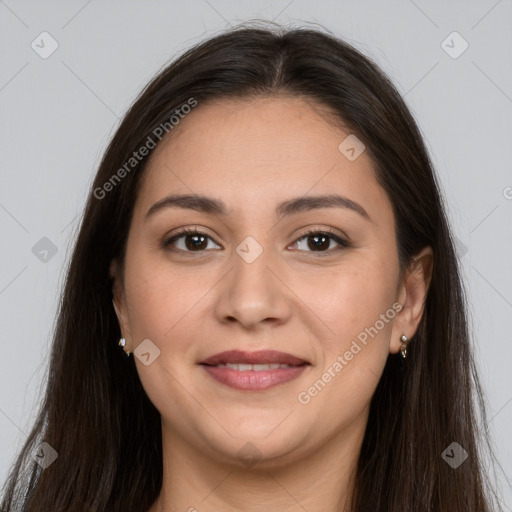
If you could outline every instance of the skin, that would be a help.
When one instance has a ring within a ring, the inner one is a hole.
[[[146,338],[157,346],[161,354],[147,367],[135,356],[137,370],[146,393],[162,415],[164,468],[162,492],[149,511],[260,511],[263,503],[267,510],[322,512],[329,510],[348,510],[346,503],[353,490],[353,477],[367,422],[370,402],[389,354],[400,351],[402,333],[412,338],[421,318],[433,263],[432,248],[424,248],[400,279],[393,210],[389,199],[377,182],[367,151],[351,162],[337,148],[350,132],[341,130],[315,102],[293,97],[261,97],[250,100],[232,100],[200,105],[182,120],[167,142],[154,150],[137,198],[128,239],[124,276],[113,260],[114,303],[127,348],[132,351]],[[218,352],[233,349],[252,351],[271,349],[288,352],[311,363],[300,377],[264,391],[239,391],[223,385],[209,376],[199,362]],[[308,390],[366,328],[374,325],[397,302],[403,309],[379,331],[307,405],[297,401],[299,393]],[[292,198],[334,193],[361,204],[371,220],[348,208],[323,208],[278,218],[274,210],[278,203]],[[145,219],[149,207],[171,193],[207,195],[224,201],[230,213],[224,216],[181,208],[166,208]],[[162,247],[162,242],[183,227],[196,228],[209,235],[201,249],[194,249],[190,236],[174,241],[175,253]],[[329,228],[353,244],[346,249],[330,238],[317,251],[303,234],[313,228],[319,231]],[[253,237],[264,251],[250,264],[235,251],[247,236]],[[249,442],[256,460],[249,464],[240,457],[239,451]]]

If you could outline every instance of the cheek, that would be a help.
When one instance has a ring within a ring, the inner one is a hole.
[[[338,269],[318,274],[314,277],[306,280],[302,278],[296,282],[296,290],[300,290],[300,297],[304,297],[307,305],[323,323],[326,333],[325,340],[336,349],[342,349],[348,340],[356,337],[378,321],[378,331],[388,332],[392,322],[380,322],[381,315],[390,309],[395,300],[395,294],[397,271],[393,265],[356,256]],[[393,311],[387,315],[394,319]]]
[[[134,230],[133,238],[129,239],[127,251],[125,285],[132,329],[136,333],[148,338],[150,334],[156,338],[160,338],[164,332],[172,327],[172,322],[176,310],[175,305],[180,303],[179,294],[184,290],[183,285],[179,281],[179,276],[173,275],[165,265],[159,248],[149,249],[143,236]]]
[[[139,377],[147,395],[160,412],[167,418],[172,418],[174,423],[180,423],[180,419],[190,413],[190,392],[196,396],[191,385],[186,386],[189,392],[183,393],[183,384],[191,377],[187,373],[189,368],[186,362],[193,359],[194,340],[198,340],[201,333],[200,300],[212,285],[208,286],[208,280],[205,275],[203,280],[197,271],[173,271],[169,264],[154,257],[132,253],[132,259],[126,263],[126,293],[128,301],[130,325],[135,347],[147,338],[159,348],[159,354],[150,365],[145,365],[136,357],[135,361]]]
[[[133,267],[126,281],[126,291],[130,316],[130,321],[135,343],[140,342],[138,338],[149,338],[156,341],[161,338],[166,329],[171,329],[172,313],[176,310],[170,302],[174,294],[170,293],[166,281],[166,276],[154,268],[142,264]]]
[[[312,394],[323,395],[316,402],[328,416],[339,414],[338,408],[330,411],[326,403],[339,404],[349,417],[361,411],[369,402],[377,384],[389,354],[389,340],[396,312],[392,307],[395,302],[395,293],[397,270],[392,265],[360,259],[358,263],[347,267],[323,284],[323,288],[318,284],[313,288],[308,289],[308,304],[329,328],[328,335],[321,338],[319,364],[311,383],[316,388],[311,390]]]
[[[166,360],[168,355],[193,350],[190,340],[200,340],[204,318],[200,318],[204,301],[208,301],[208,295],[220,277],[216,273],[203,271],[197,266],[174,267],[163,257],[144,253],[139,256],[135,254],[131,262],[127,261],[126,290],[128,301],[131,328],[136,345],[146,338],[150,338],[159,348]],[[174,364],[177,360],[174,356],[169,364]]]

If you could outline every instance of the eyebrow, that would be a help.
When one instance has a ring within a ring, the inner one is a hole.
[[[323,208],[344,208],[352,210],[370,222],[370,217],[364,208],[360,204],[345,197],[334,194],[329,195],[307,196],[290,199],[283,202],[276,207],[276,213],[278,217],[291,215]],[[231,213],[227,208],[224,202],[218,199],[201,195],[173,194],[163,198],[151,206],[147,212],[144,220],[146,220],[158,212],[168,208],[177,208],[188,209],[209,214],[225,216]]]

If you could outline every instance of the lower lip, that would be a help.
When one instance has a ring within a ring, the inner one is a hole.
[[[299,377],[309,365],[305,365],[283,368],[278,368],[270,370],[254,371],[255,370],[241,371],[235,370],[231,368],[202,365],[205,370],[217,381],[235,389],[244,390],[264,390],[285,382],[291,381]]]

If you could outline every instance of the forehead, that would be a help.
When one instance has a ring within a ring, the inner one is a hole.
[[[372,160],[365,152],[351,162],[338,148],[350,133],[326,108],[312,100],[296,97],[260,97],[252,99],[224,100],[199,105],[182,120],[170,138],[159,145],[151,156],[139,191],[138,206],[146,209],[169,193],[200,194],[222,198],[235,210],[243,214],[246,209],[269,207],[288,198],[313,194],[339,193],[365,203],[368,214],[381,215],[379,208],[390,208],[389,201],[375,179]]]

